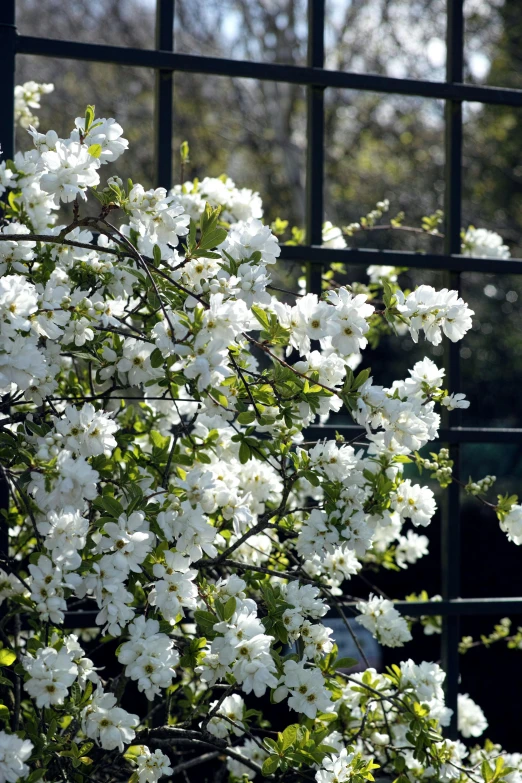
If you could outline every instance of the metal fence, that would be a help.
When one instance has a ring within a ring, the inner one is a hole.
[[[0,0],[0,138],[4,158],[13,157],[15,64],[17,54],[44,56],[154,69],[156,79],[155,120],[155,178],[157,186],[172,187],[173,76],[177,71],[305,85],[307,95],[306,246],[281,246],[281,260],[306,263],[308,267],[308,290],[320,294],[322,269],[334,261],[357,265],[380,264],[445,271],[448,287],[459,289],[461,273],[467,271],[486,273],[522,274],[522,259],[490,259],[461,257],[462,104],[466,101],[522,107],[522,91],[463,84],[464,34],[463,0],[447,0],[447,41],[446,82],[434,82],[328,70],[324,69],[325,0],[308,0],[308,66],[283,65],[174,53],[174,0],[157,0],[156,19],[156,48],[151,50],[85,43],[19,35],[15,23],[15,0]],[[445,247],[442,255],[367,249],[322,249],[324,157],[324,92],[328,87],[440,99],[445,102]],[[459,670],[458,650],[460,617],[464,615],[492,615],[512,612],[522,614],[522,598],[460,599],[460,500],[458,484],[451,484],[442,512],[442,601],[427,603],[396,602],[396,607],[411,616],[441,615],[443,619],[441,646],[442,664],[446,671],[446,700],[455,713],[447,734],[455,738],[457,730],[457,701]],[[522,429],[494,429],[461,427],[457,410],[446,417],[439,439],[448,444],[458,473],[460,443],[514,444],[522,442]],[[449,387],[455,392],[460,390],[460,355],[458,346],[449,344],[445,359]],[[337,430],[351,437],[362,431],[359,427],[325,425],[308,428],[310,437],[325,437]],[[68,628],[92,627],[96,612],[67,612],[65,623]]]

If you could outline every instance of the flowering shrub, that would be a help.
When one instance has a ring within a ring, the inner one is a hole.
[[[414,341],[462,340],[474,314],[456,292],[423,285],[411,292],[400,289],[395,268],[370,267],[368,284],[340,287],[329,274],[322,298],[310,292],[277,299],[270,272],[281,251],[277,237],[263,222],[260,197],[225,177],[185,183],[168,192],[104,176],[104,168],[129,147],[115,119],[98,119],[90,106],[66,139],[28,127],[35,146],[0,166],[4,218],[0,232],[0,389],[7,411],[0,425],[0,450],[11,502],[4,522],[9,538],[0,554],[2,573],[0,780],[126,780],[152,783],[210,760],[226,767],[232,780],[263,776],[286,780],[315,779],[320,783],[373,781],[375,769],[400,781],[519,780],[522,762],[489,743],[472,749],[442,736],[451,715],[443,700],[444,673],[437,663],[405,661],[381,674],[370,667],[351,675],[354,659],[340,658],[331,629],[321,621],[330,609],[337,611],[351,634],[340,600],[346,580],[368,566],[406,567],[427,553],[428,538],[404,526],[426,527],[437,509],[433,491],[403,473],[412,462],[445,487],[454,480],[447,450],[423,458],[418,451],[437,438],[441,410],[468,407],[464,396],[444,389],[444,371],[426,357],[387,389],[376,384],[367,368],[357,372],[363,350],[386,331],[409,332]],[[402,646],[411,639],[411,623],[384,597],[351,601],[358,622],[386,646]],[[366,446],[356,448],[341,438],[306,442],[302,430],[344,408],[365,431]],[[464,738],[480,736],[488,724],[479,706],[465,693],[459,697],[459,728]],[[516,544],[522,542],[522,509],[513,498],[500,498],[496,508],[503,529]],[[252,697],[284,703],[295,722],[273,733]],[[325,244],[342,247],[345,235],[370,227],[388,207],[384,201],[360,223],[343,230],[325,226]],[[96,609],[96,630],[81,638],[68,630],[66,611]],[[503,255],[507,249],[486,231],[469,229],[464,248]],[[464,487],[478,498],[492,486],[493,476]],[[73,204],[73,218],[67,225],[55,225],[62,204]],[[95,666],[84,646],[104,651],[103,666]],[[438,632],[437,618],[428,618],[425,632]],[[40,94],[24,85],[19,96]],[[424,230],[437,231],[435,219]]]

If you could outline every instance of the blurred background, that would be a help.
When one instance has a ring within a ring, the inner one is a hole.
[[[173,136],[174,151],[184,139],[190,143],[191,160],[186,177],[229,175],[239,184],[261,192],[267,221],[281,216],[293,225],[303,225],[306,133],[305,90],[300,86],[176,73]],[[389,198],[391,217],[404,210],[406,225],[419,225],[422,217],[443,207],[444,187],[443,105],[438,100],[326,89],[326,137],[325,218],[340,226],[357,220],[382,199]],[[326,0],[326,68],[443,81],[445,69],[445,0]],[[522,427],[522,277],[464,273],[462,294],[475,312],[474,325],[461,346],[463,389],[472,404],[462,417],[462,425]],[[54,82],[55,92],[43,98],[39,126],[68,136],[72,117],[84,114],[86,104],[95,103],[98,116],[115,117],[123,126],[132,148],[111,170],[152,186],[154,74],[148,70],[19,55],[17,81]],[[176,0],[175,50],[179,52],[302,65],[306,63],[306,0]],[[463,223],[499,231],[514,257],[522,258],[522,110],[468,103],[464,104]],[[22,34],[153,49],[155,4],[149,0],[17,0],[17,26]],[[520,0],[465,0],[465,81],[478,84],[522,89],[522,8]],[[520,552],[500,531],[494,515],[477,502],[468,499],[463,504],[462,595],[472,597],[522,595]],[[486,735],[513,750],[519,750],[520,652],[508,650],[501,642],[493,650],[472,650],[463,657],[461,693],[468,693],[483,707],[491,724]],[[481,444],[462,448],[463,478],[493,473],[499,477],[498,492],[522,490],[522,447]],[[430,539],[430,555],[406,571],[375,576],[376,583],[397,599],[423,587],[432,595],[439,592],[440,549],[437,520],[426,532]],[[407,375],[407,369],[426,352],[441,363],[443,350],[395,338],[385,339],[370,359],[379,384]],[[359,246],[442,252],[442,240],[396,232],[375,232],[352,240]],[[438,636],[425,637],[419,627],[407,653],[415,658],[438,659]],[[498,617],[464,620],[463,633],[489,633]],[[424,282],[442,286],[442,274],[420,272],[400,278],[404,287]],[[278,273],[290,286],[301,270],[288,267]],[[405,652],[383,651],[382,664],[401,659]],[[367,594],[369,585],[353,580],[353,594]],[[347,279],[365,279],[363,269],[347,269]],[[29,138],[19,130],[18,148],[29,148]]]

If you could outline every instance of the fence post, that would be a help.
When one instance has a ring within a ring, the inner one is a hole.
[[[306,182],[306,211],[305,220],[307,245],[322,245],[324,169],[324,87],[312,85],[307,87],[307,159]],[[308,48],[307,57],[309,66],[315,68],[324,68],[324,30],[325,0],[308,0]],[[307,291],[315,293],[320,296],[322,288],[322,275],[323,267],[321,263],[309,262],[307,266]]]
[[[448,98],[445,105],[445,225],[445,254],[456,255],[461,254],[461,190],[462,168],[462,101]],[[452,483],[445,494],[441,515],[441,578],[443,599],[450,600],[460,596],[460,489],[457,483]],[[458,707],[460,619],[458,615],[443,616],[441,646],[442,665],[446,672],[445,690],[447,706],[454,711],[447,734],[455,740],[458,735]],[[447,11],[447,49],[446,80],[450,83],[461,83],[463,79],[463,49],[464,43],[463,20],[463,0],[448,0]],[[460,392],[460,346],[445,340],[445,362],[447,386],[451,392]],[[460,470],[460,443],[454,443],[449,446],[450,456],[454,463],[454,474],[458,479]],[[445,283],[450,289],[460,290],[460,273],[449,270]],[[461,413],[455,411],[450,414],[445,412],[443,422],[445,426],[459,426]]]
[[[0,5],[0,72],[2,76],[0,83],[0,144],[2,152],[2,159],[13,158],[14,154],[14,98],[15,76],[16,33],[15,20],[15,0],[1,0]]]
[[[155,163],[154,177],[156,187],[165,187],[168,191],[172,186],[172,132],[173,110],[173,72],[169,70],[155,69],[155,105],[154,128]],[[156,49],[164,51],[173,51],[174,45],[174,0],[156,0],[156,21],[155,44]]]
[[[15,18],[15,0],[3,0],[0,4],[0,72],[2,76],[0,83],[0,143],[2,160],[14,158],[14,98],[15,76],[16,35]],[[0,466],[0,513],[9,509],[9,486],[7,478],[2,466]],[[8,555],[9,539],[7,523],[0,517],[0,553]],[[9,413],[9,394],[0,400],[0,417]]]

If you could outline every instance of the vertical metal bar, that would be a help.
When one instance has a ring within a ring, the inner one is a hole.
[[[155,161],[154,185],[170,189],[172,185],[172,134],[173,112],[173,72],[157,69],[155,73],[155,106],[154,129]],[[174,0],[156,0],[156,24],[155,43],[156,49],[166,51],[173,51],[174,45]]]
[[[449,254],[459,254],[461,250],[461,191],[462,169],[462,101],[447,99],[445,106],[445,144],[446,148],[445,191],[445,252]],[[442,559],[441,568],[442,593],[444,600],[460,597],[460,507],[459,486],[454,482],[448,489],[442,510]],[[441,645],[442,665],[446,672],[446,704],[454,711],[448,732],[450,738],[456,738],[458,721],[457,707],[459,676],[459,658],[458,647],[460,636],[460,618],[456,616],[443,617]],[[459,83],[463,81],[463,58],[464,36],[463,0],[447,0],[447,56],[446,81]],[[449,390],[456,393],[460,388],[460,350],[457,344],[447,341],[445,356],[446,377]],[[450,448],[450,457],[454,462],[454,474],[458,478],[460,463],[460,444],[453,444]],[[460,290],[460,273],[448,271],[445,284],[452,289]],[[445,416],[448,427],[448,415],[453,426],[459,426],[460,412],[456,411]]]
[[[0,4],[0,72],[3,76],[0,80],[0,103],[1,107],[0,116],[0,143],[3,160],[14,157],[14,98],[15,76],[16,33],[15,20],[15,0],[3,0]]]
[[[324,175],[324,88],[310,85],[307,89],[307,161],[306,184],[306,213],[305,217],[306,235],[308,244],[321,245],[324,207],[323,203]],[[307,58],[309,67],[324,68],[324,34],[325,0],[308,0],[308,47]],[[307,291],[320,295],[323,266],[319,263],[309,263],[307,269]]]
[[[0,80],[0,144],[3,160],[14,158],[14,99],[15,77],[16,36],[15,17],[15,0],[4,0],[0,5],[0,72],[3,76]],[[0,513],[9,509],[9,486],[5,472],[0,465]],[[8,526],[0,515],[0,552],[7,554],[9,545]],[[2,415],[9,414],[9,394],[0,399],[0,410]]]

